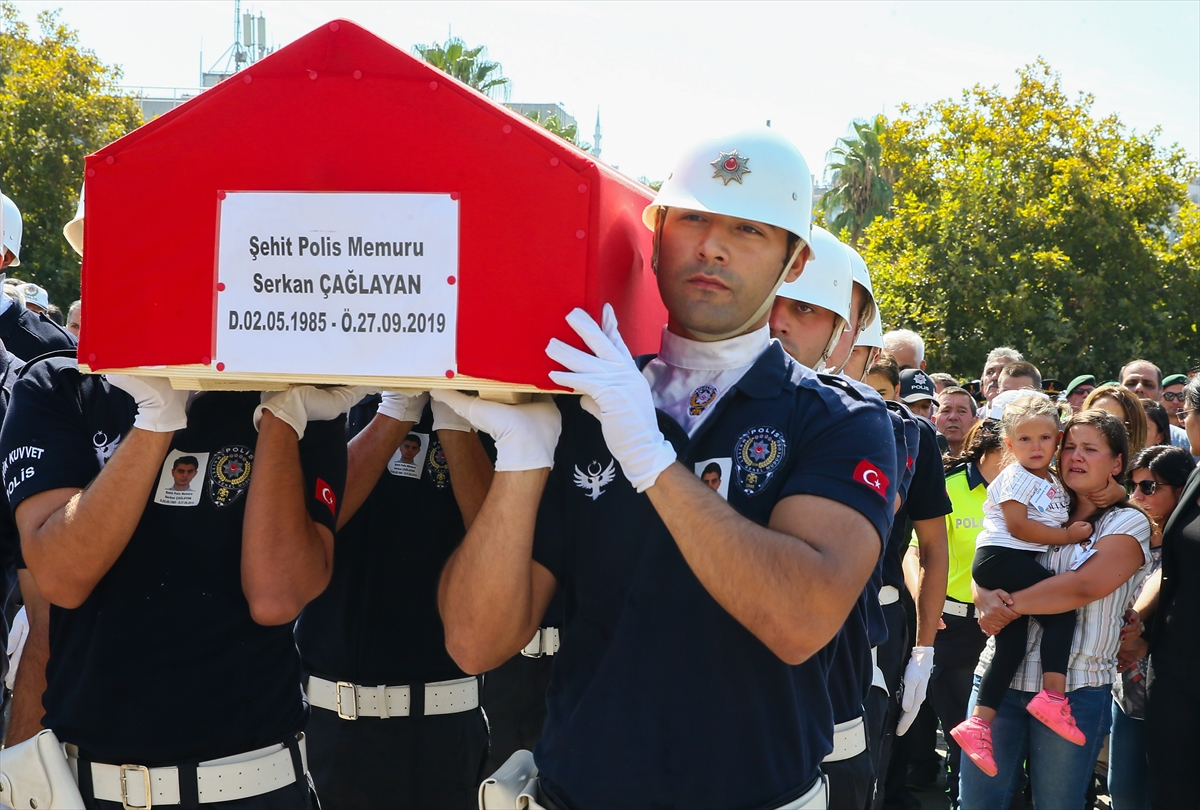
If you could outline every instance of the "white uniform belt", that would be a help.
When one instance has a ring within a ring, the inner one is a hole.
[[[559,629],[555,627],[544,627],[539,629],[529,643],[521,651],[521,655],[532,658],[539,658],[556,654],[560,646],[560,638]]]
[[[833,750],[824,758],[823,762],[835,762],[849,759],[867,750],[867,744],[864,720],[861,716],[852,720],[834,725]]]
[[[232,801],[262,795],[293,784],[297,778],[290,750],[281,743],[242,754],[199,763],[196,770],[200,804]],[[127,808],[149,808],[162,805],[180,805],[179,768],[173,766],[150,768],[133,764],[115,765],[92,762],[91,767],[93,796],[99,800],[120,803]],[[307,773],[306,749],[303,735],[299,735],[298,742],[304,768]]]
[[[394,686],[363,686],[344,681],[334,682],[310,675],[307,687],[307,694],[311,705],[337,713],[343,719],[352,720],[362,717],[388,718],[409,716],[411,704],[411,689],[410,685]],[[475,676],[424,684],[424,715],[443,715],[473,710],[479,706],[478,680]]]
[[[880,589],[878,598],[880,605],[889,605],[898,601],[900,597],[898,587],[885,585]]]
[[[947,599],[944,604],[943,614],[944,613],[966,618],[972,618],[975,614],[974,606],[954,601]]]

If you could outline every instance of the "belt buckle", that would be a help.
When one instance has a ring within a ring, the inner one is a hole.
[[[358,719],[357,693],[357,688],[353,683],[344,681],[338,681],[335,686],[336,706],[336,712],[339,718],[346,720],[354,720]],[[342,698],[344,688],[350,689],[352,707],[349,713],[344,712]]]
[[[119,768],[121,787],[121,802],[124,810],[149,810],[152,806],[152,797],[150,773],[147,767],[139,765],[123,764]],[[126,774],[133,771],[139,771],[142,775],[145,792],[146,805],[132,805],[128,803],[128,794]]]

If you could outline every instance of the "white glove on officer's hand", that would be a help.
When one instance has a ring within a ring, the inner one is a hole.
[[[376,412],[399,422],[408,422],[415,423],[420,422],[428,399],[428,392],[422,391],[392,391],[384,390],[381,395],[381,402]]]
[[[173,390],[168,379],[156,377],[137,377],[109,373],[106,377],[110,384],[128,393],[136,401],[138,410],[134,422],[134,427],[151,432],[169,432],[184,429],[187,425],[186,404],[190,392]]]
[[[4,680],[5,685],[11,692],[15,682],[15,678],[29,631],[26,608],[22,607],[15,616],[9,632],[6,652],[9,659],[9,668]]]
[[[477,429],[490,435],[495,441],[497,456],[495,471],[502,472],[552,468],[555,450],[561,430],[561,417],[556,405],[548,401],[536,401],[525,404],[511,405],[486,401],[451,390],[433,390],[430,395],[436,406],[439,402],[447,405]]]
[[[471,423],[456,412],[450,405],[434,399],[432,403],[433,427],[434,432],[448,430],[464,432],[471,432],[473,428]]]
[[[555,382],[585,395],[580,405],[600,421],[607,446],[620,465],[625,476],[642,493],[655,483],[660,473],[676,460],[676,452],[658,428],[656,412],[648,382],[639,370],[619,333],[616,318],[611,306],[606,304],[603,310],[603,329],[582,309],[575,309],[567,317],[567,321],[591,350],[592,354],[574,348],[556,339],[551,340],[546,350],[548,356],[569,370],[565,372],[553,371],[548,375]]]
[[[254,426],[257,431],[261,422],[263,410],[268,410],[295,430],[298,437],[302,439],[308,422],[332,420],[347,412],[365,396],[378,390],[367,386],[335,386],[320,388],[308,385],[294,385],[283,391],[262,392],[260,405],[256,407],[254,414]]]
[[[897,727],[897,736],[902,736],[907,732],[914,721],[926,697],[934,659],[934,647],[914,647],[903,677],[903,689],[901,705],[903,712]]]

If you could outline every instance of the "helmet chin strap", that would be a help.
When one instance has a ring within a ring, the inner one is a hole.
[[[828,373],[835,374],[840,373],[841,368],[835,369],[829,369],[824,365],[836,347],[843,333],[848,327],[848,323],[839,315],[835,315],[836,323],[831,339],[813,370],[822,373]]]

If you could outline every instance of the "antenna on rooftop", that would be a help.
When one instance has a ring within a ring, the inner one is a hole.
[[[257,17],[251,12],[242,13],[241,8],[241,0],[234,0],[234,36],[232,44],[222,53],[208,70],[202,70],[201,79],[201,87],[212,87],[235,73],[269,54],[271,50],[267,44],[267,30],[265,16],[260,12]]]

